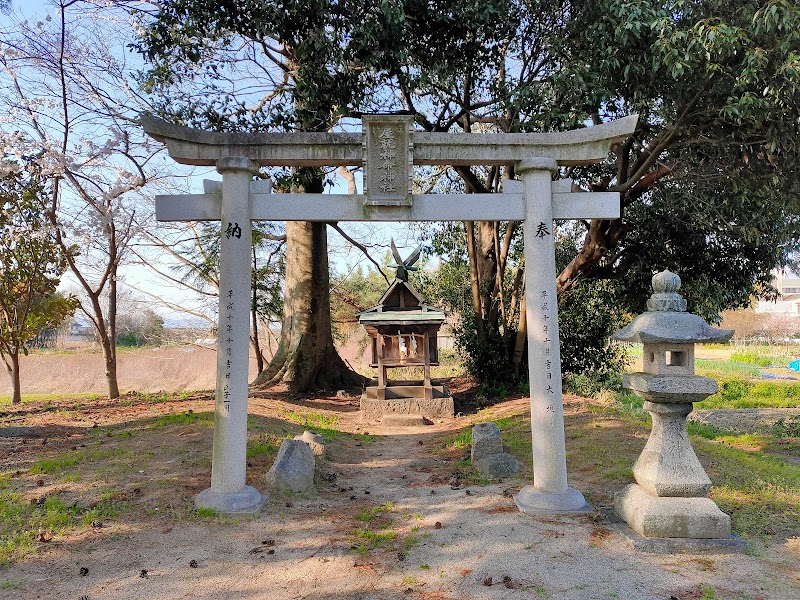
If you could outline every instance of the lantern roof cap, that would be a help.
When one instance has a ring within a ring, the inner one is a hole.
[[[700,316],[686,312],[686,300],[678,293],[681,283],[678,275],[665,270],[653,276],[652,283],[654,292],[647,302],[647,312],[638,316],[625,327],[613,334],[612,338],[618,341],[644,343],[642,344],[685,343],[725,343],[733,336],[734,330],[724,330],[712,327]]]

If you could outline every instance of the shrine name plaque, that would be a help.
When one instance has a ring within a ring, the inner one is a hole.
[[[364,183],[365,205],[376,206],[411,206],[412,162],[413,158],[411,136],[414,120],[412,115],[363,115],[362,120],[364,139]]]

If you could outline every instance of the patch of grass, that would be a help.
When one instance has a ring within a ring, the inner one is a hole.
[[[696,408],[704,409],[727,408],[750,408],[771,407],[775,408],[800,407],[800,387],[797,382],[785,381],[752,381],[737,377],[716,377],[719,387],[719,391],[702,402],[694,404]]]
[[[33,474],[42,474],[61,473],[64,471],[71,470],[81,461],[81,455],[75,451],[69,455],[56,458],[46,458],[40,459],[31,467],[29,472]]]
[[[706,584],[700,584],[698,587],[698,591],[701,593],[700,600],[718,600],[719,597],[713,587]]]
[[[278,449],[271,441],[248,441],[246,453],[247,458],[253,458],[259,456],[270,456],[276,453]]]
[[[41,403],[46,406],[53,401],[73,399],[90,401],[105,397],[103,394],[96,393],[58,394],[49,393],[51,394],[22,394],[22,403]],[[11,395],[0,395],[0,405],[11,404]]]
[[[158,404],[176,400],[182,400],[187,399],[190,395],[189,391],[175,392],[164,392],[153,394],[145,392],[132,391],[125,394],[120,400],[120,405],[127,406],[141,403]]]
[[[778,438],[800,438],[800,417],[795,416],[784,418],[780,418],[771,428],[771,434]]]
[[[736,363],[735,362],[755,365],[759,367],[767,367],[773,364],[773,358],[768,356],[763,356],[755,352],[741,351],[731,353],[730,361]]]
[[[631,392],[626,390],[618,394],[616,409],[619,413],[641,423],[650,424],[650,416],[643,408],[644,400]]]
[[[297,413],[293,411],[288,411],[283,413],[283,418],[306,429],[311,430],[322,435],[326,443],[330,443],[339,437],[343,433],[338,429],[339,419],[337,415],[325,415],[321,413]]]
[[[354,549],[357,552],[362,554],[383,546],[395,540],[397,533],[392,530],[380,530],[374,531],[368,528],[361,528],[356,530],[356,535],[357,543]]]
[[[34,551],[36,546],[36,536],[40,531],[55,534],[62,532],[70,525],[77,525],[81,510],[75,505],[65,505],[56,493],[46,497],[38,503],[28,502],[20,493],[4,491],[0,493],[0,564],[7,564],[12,560],[20,558]]]
[[[392,502],[388,502],[383,505],[371,507],[358,512],[355,516],[356,521],[369,522],[374,518],[388,512],[392,512],[395,510],[395,506]]]
[[[126,500],[120,498],[121,494],[113,490],[103,490],[101,493],[101,499],[94,507],[87,510],[82,515],[81,522],[86,526],[90,525],[94,520],[112,519],[116,517],[122,512],[130,509],[130,503]]]
[[[696,437],[692,441],[697,450],[712,459],[708,467],[709,476],[714,483],[711,495],[723,511],[731,515],[733,530],[745,539],[763,540],[770,536],[800,530],[800,466],[788,462],[777,456],[732,446],[731,441],[741,436],[724,436],[714,440]]]
[[[214,417],[213,412],[203,412],[199,413],[189,412],[163,415],[154,419],[150,424],[150,428],[157,428],[166,427],[172,425],[183,425],[198,424],[206,426],[212,426]]]
[[[695,369],[697,374],[715,379],[730,377],[753,378],[758,377],[760,370],[757,366],[740,363],[733,363],[729,361],[712,360],[704,359],[695,359]]]
[[[23,586],[23,581],[16,579],[0,579],[0,590],[9,590],[18,589]]]
[[[461,449],[471,447],[472,441],[472,433],[471,426],[460,431],[456,434],[448,438],[445,443],[445,447],[451,449]]]
[[[525,461],[530,459],[531,453],[530,419],[522,416],[512,416],[494,420],[501,432],[501,438],[504,451],[515,456],[519,460]]]
[[[187,513],[189,517],[199,520],[205,520],[214,519],[220,516],[220,514],[216,509],[209,507],[192,507],[188,509]]]

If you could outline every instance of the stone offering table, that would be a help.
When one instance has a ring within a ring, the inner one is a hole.
[[[686,312],[686,301],[677,292],[681,283],[678,275],[665,271],[654,275],[652,282],[654,292],[647,304],[648,310],[614,335],[615,340],[643,343],[643,372],[625,375],[623,385],[645,400],[644,407],[652,416],[652,431],[643,451],[633,467],[635,482],[616,495],[615,510],[636,532],[647,537],[713,539],[727,539],[731,536],[730,517],[721,511],[708,496],[711,482],[691,447],[686,430],[686,418],[693,408],[692,404],[716,392],[718,388],[715,381],[694,374],[694,343],[727,343],[734,331],[713,329],[701,317]]]

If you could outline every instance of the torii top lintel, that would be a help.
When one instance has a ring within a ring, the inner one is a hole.
[[[181,126],[147,115],[141,115],[140,121],[146,133],[155,139],[166,144],[170,156],[178,163],[201,166],[215,166],[218,160],[233,157],[247,158],[263,166],[361,166],[363,158],[363,133],[262,133],[214,132]],[[529,157],[547,157],[564,166],[597,163],[607,156],[610,144],[622,141],[634,131],[639,115],[633,115],[608,123],[564,132],[477,134],[430,133],[414,131],[410,134],[413,147],[413,163],[420,165],[498,165],[513,164]]]

